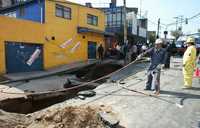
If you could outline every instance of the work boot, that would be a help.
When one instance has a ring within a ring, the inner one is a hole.
[[[155,91],[153,92],[155,95],[159,95],[160,93],[160,91]]]
[[[193,87],[187,86],[183,86],[182,89],[191,89]]]

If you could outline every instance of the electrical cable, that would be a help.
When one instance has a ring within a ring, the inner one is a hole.
[[[1,93],[12,94],[21,94],[19,95],[23,94],[29,96],[29,95],[38,94],[36,95],[41,94],[48,93],[59,92],[68,91],[74,89],[75,89],[86,86],[92,83],[94,83],[98,81],[109,77],[116,73],[120,72],[121,71],[126,68],[132,64],[136,63],[138,60],[137,58],[136,60],[132,62],[120,69],[116,71],[104,76],[97,79],[83,84],[73,87],[65,89],[58,90],[54,91],[49,91],[37,93],[13,93],[1,91]],[[167,100],[157,96],[150,94],[149,94],[139,91],[132,89],[130,89],[126,87],[122,86],[118,84],[120,88],[121,87],[123,89],[133,92],[141,94],[147,96],[151,97],[164,101],[168,103],[173,104],[180,108],[184,107],[183,106],[183,105],[177,103],[172,101]]]
[[[134,89],[132,89],[122,86],[118,85],[121,87],[126,90],[137,93],[150,97],[158,99],[162,101],[164,101],[168,103],[176,105],[178,108],[183,108],[183,105],[179,104],[179,103],[168,100],[162,98],[158,96],[146,93],[139,91],[138,91]]]
[[[58,92],[67,91],[75,89],[86,86],[92,83],[94,83],[98,81],[102,80],[106,78],[108,78],[117,73],[123,70],[132,64],[134,64],[137,60],[138,62],[137,58],[136,60],[123,67],[120,69],[113,72],[109,74],[99,78],[91,81],[89,82],[84,83],[80,85],[65,89],[62,89],[54,91],[47,91],[35,93],[29,93],[25,92],[24,94],[30,95],[31,94],[43,94],[47,93]],[[5,91],[4,93],[6,93]]]
[[[178,23],[182,23],[186,22],[186,19],[181,19],[181,21],[176,22],[168,24],[167,23],[168,28],[169,26],[176,25]],[[198,18],[200,18],[200,13],[199,13],[195,14],[196,15],[189,17],[191,18],[187,18],[188,21]]]

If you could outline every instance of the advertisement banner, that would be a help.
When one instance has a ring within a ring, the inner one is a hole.
[[[71,53],[75,52],[76,49],[80,47],[80,42],[76,43],[76,45],[70,50],[70,54]]]
[[[39,56],[41,52],[41,50],[37,48],[34,52],[30,57],[29,60],[25,63],[27,63],[27,65],[31,66],[34,62]]]
[[[66,41],[60,45],[61,48],[65,48],[73,42],[73,39],[72,38]]]

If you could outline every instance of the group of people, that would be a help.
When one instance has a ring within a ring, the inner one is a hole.
[[[170,59],[172,52],[172,48],[171,48],[169,43],[164,42],[164,40],[160,39],[156,39],[154,47],[148,49],[147,47],[143,48],[141,46],[142,53],[140,54],[138,53],[138,49],[137,45],[133,44],[125,44],[123,47],[125,60],[125,64],[126,64],[136,59],[138,60],[145,56],[149,56],[151,58],[149,68],[148,66],[147,75],[147,80],[145,90],[150,90],[154,91],[155,94],[158,95],[160,94],[160,81],[161,69],[164,68],[170,68]],[[183,89],[187,89],[192,87],[192,81],[195,65],[196,67],[196,58],[197,54],[195,46],[195,39],[191,37],[189,37],[185,43],[187,47],[187,49],[184,54],[183,59],[183,68],[184,84]],[[101,44],[98,48],[99,59],[103,60],[104,47]],[[117,46],[116,45],[116,49],[120,50],[123,48]],[[199,57],[199,62],[200,60],[200,55]]]
[[[159,95],[160,93],[160,79],[161,69],[165,67],[165,68],[169,68],[170,62],[170,54],[169,50],[171,50],[167,47],[163,48],[162,46],[164,43],[165,42],[161,39],[157,39],[154,47],[149,49],[143,53],[138,56],[137,59],[141,59],[144,55],[149,55],[151,59],[149,69],[148,67],[147,74],[147,79],[146,86],[145,90],[153,90],[156,95]],[[194,38],[190,37],[189,37],[185,43],[187,45],[187,49],[184,54],[183,59],[183,68],[184,84],[183,88],[185,89],[192,88],[192,80],[195,67],[196,63],[196,53],[195,42]]]

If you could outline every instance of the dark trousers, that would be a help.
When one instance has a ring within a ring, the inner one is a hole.
[[[99,53],[99,59],[102,60],[103,60],[103,53]]]
[[[166,68],[170,68],[170,61],[171,55],[168,53],[166,53],[166,60],[164,68],[165,67]]]
[[[131,57],[131,61],[134,61],[137,57],[137,53],[133,53]]]
[[[170,57],[168,58],[167,59],[164,67],[166,68],[170,68]]]
[[[147,76],[146,89],[151,90],[153,85],[156,87],[152,89],[156,89],[154,90],[158,91],[160,90],[160,72],[162,71],[158,70],[156,71],[149,71],[147,72]]]

